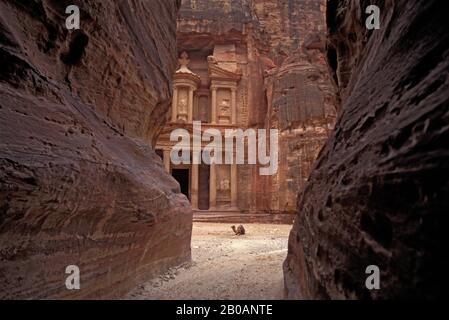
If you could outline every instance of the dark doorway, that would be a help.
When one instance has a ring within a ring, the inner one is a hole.
[[[180,183],[181,193],[185,194],[190,200],[189,187],[189,169],[173,169],[172,172],[172,176],[178,181],[179,185]]]
[[[209,208],[209,184],[210,170],[209,165],[205,164],[201,164],[200,166],[199,164],[199,174],[198,195],[199,193],[198,202],[198,208],[201,210],[208,210]]]

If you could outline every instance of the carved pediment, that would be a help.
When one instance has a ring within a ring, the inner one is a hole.
[[[233,72],[224,68],[220,67],[218,63],[213,56],[209,56],[208,59],[209,75],[211,80],[219,80],[238,81],[241,79],[242,75],[241,71],[237,69],[237,71]]]

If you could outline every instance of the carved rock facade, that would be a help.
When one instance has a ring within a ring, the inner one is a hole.
[[[179,180],[196,211],[228,211],[246,213],[295,213],[297,191],[303,187],[316,157],[333,126],[335,115],[332,87],[325,62],[324,15],[324,1],[316,0],[282,1],[278,0],[183,0],[178,21],[178,50],[180,58],[180,68],[174,75],[175,82],[172,115],[156,146],[169,171]],[[203,129],[213,128],[222,132],[226,129],[279,129],[279,160],[276,174],[268,176],[259,175],[260,166],[246,164],[242,165],[170,165],[170,151],[176,142],[170,142],[170,133],[178,127],[192,132],[193,120],[202,121]],[[292,215],[285,218],[291,220]]]

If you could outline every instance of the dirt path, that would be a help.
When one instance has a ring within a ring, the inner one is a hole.
[[[127,295],[126,299],[283,299],[283,281],[282,264],[286,256],[288,235],[291,228],[291,225],[245,224],[246,236],[235,236],[230,228],[231,224],[213,223],[194,223],[192,241],[192,262],[170,270],[166,274],[145,283],[132,291]]]

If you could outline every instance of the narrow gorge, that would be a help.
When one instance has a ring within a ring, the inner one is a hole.
[[[0,8],[0,299],[430,299],[443,297],[444,275],[449,260],[446,251],[449,202],[449,89],[449,36],[441,1],[371,0],[74,0],[2,0]],[[226,150],[236,162],[203,162],[217,157],[216,151],[207,153],[207,139],[195,144],[196,131],[221,137],[230,131],[244,134],[242,164],[238,163],[238,141]],[[365,284],[368,265],[380,269],[381,290],[369,290]],[[367,6],[380,7],[380,29],[369,30],[365,24]],[[68,30],[66,8],[72,4],[80,9],[80,29]],[[81,288],[69,291],[66,280],[68,265],[80,270]],[[250,162],[251,157],[268,141],[268,161]],[[180,155],[172,150],[183,143],[194,148]],[[175,131],[188,136],[185,140],[172,139]],[[275,131],[274,141],[260,133]],[[269,165],[276,169],[265,175],[260,172]]]

